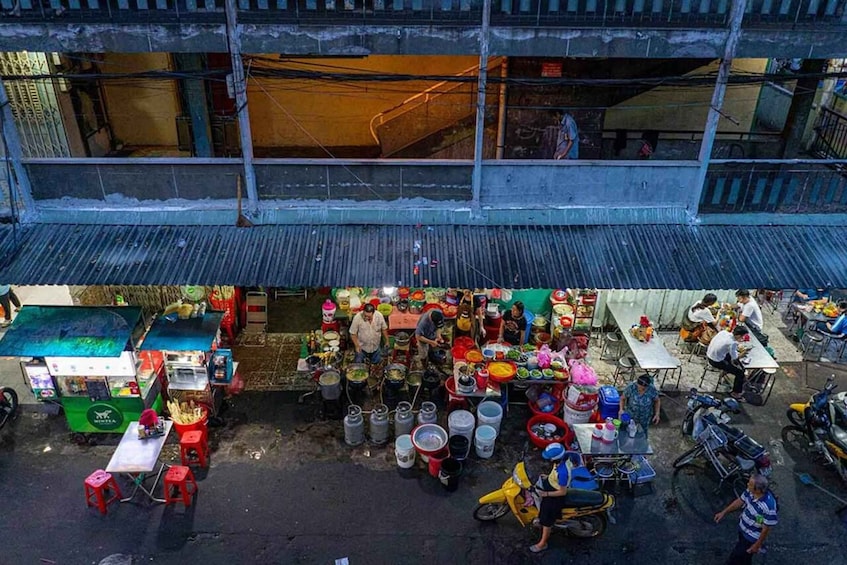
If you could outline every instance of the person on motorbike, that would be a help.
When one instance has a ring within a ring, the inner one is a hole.
[[[570,472],[566,458],[567,451],[561,443],[550,443],[542,452],[542,458],[554,462],[550,474],[540,476],[540,488],[537,492],[540,501],[539,522],[542,528],[542,534],[539,542],[529,547],[531,553],[539,553],[547,549],[552,528],[561,515],[562,510],[565,506],[565,498],[570,482]]]

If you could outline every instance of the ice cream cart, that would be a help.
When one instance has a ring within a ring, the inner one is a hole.
[[[159,374],[163,363],[152,355],[137,356],[134,346],[144,331],[140,307],[24,306],[0,343],[0,355],[32,359],[21,362],[23,378],[38,400],[61,404],[70,429],[75,432],[74,440],[81,443],[88,440],[87,433],[120,433],[148,407],[160,412],[162,404]]]
[[[180,403],[193,403],[205,405],[212,417],[217,415],[223,402],[224,388],[230,384],[237,364],[233,363],[231,350],[218,348],[220,327],[224,312],[208,311],[194,318],[181,319],[163,316],[157,317],[151,325],[139,348],[140,354],[159,353],[164,361],[168,398]]]

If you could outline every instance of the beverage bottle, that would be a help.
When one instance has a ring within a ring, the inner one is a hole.
[[[630,438],[634,438],[637,433],[637,425],[635,421],[634,420],[630,420],[628,426],[627,431]]]

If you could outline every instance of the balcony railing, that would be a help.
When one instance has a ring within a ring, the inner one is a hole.
[[[725,25],[732,0],[493,0],[492,26],[580,26],[623,27],[692,26],[707,27]],[[261,23],[358,23],[424,25],[435,23],[480,25],[483,0],[238,0],[239,19],[244,22]],[[224,0],[0,0],[3,11],[22,20],[127,23],[150,22],[222,23],[224,19]],[[745,24],[779,26],[841,24],[846,0],[749,0]]]
[[[764,212],[790,214],[827,213],[847,213],[847,175],[845,168],[847,161],[806,161],[725,161],[710,165],[702,195],[699,209],[701,213],[759,213]]]

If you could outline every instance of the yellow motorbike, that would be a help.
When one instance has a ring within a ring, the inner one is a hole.
[[[574,488],[569,488],[565,497],[565,507],[553,530],[563,531],[575,537],[588,538],[599,536],[605,531],[608,522],[612,521],[610,513],[615,504],[615,497],[601,492]],[[474,511],[474,518],[480,521],[494,521],[511,512],[524,527],[533,523],[539,512],[536,504],[526,505],[527,497],[532,496],[534,488],[527,473],[525,463],[521,461],[515,465],[512,475],[505,481],[500,489],[485,495],[479,499],[479,504]]]
[[[833,467],[842,479],[847,483],[847,391],[832,395],[835,388],[834,377],[830,377],[823,389],[813,394],[808,402],[791,404],[786,415],[793,425],[783,428],[783,439],[792,443],[805,441],[815,457],[821,459],[824,464]]]

